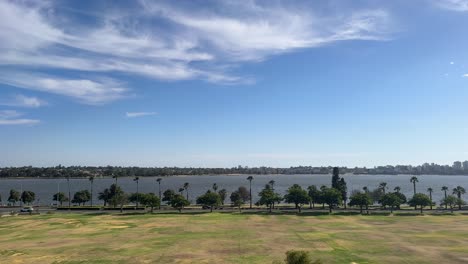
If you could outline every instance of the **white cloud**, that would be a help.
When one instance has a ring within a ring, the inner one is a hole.
[[[242,62],[263,60],[273,55],[305,48],[317,47],[344,40],[384,40],[388,38],[391,22],[389,14],[383,10],[357,10],[344,13],[331,13],[317,14],[311,6],[295,7],[288,2],[260,4],[255,1],[210,1],[214,7],[208,10],[200,6],[192,8],[179,4],[143,1],[134,8],[123,10],[96,10],[86,24],[67,15],[70,10],[54,6],[54,2],[0,1],[0,40],[0,66],[20,72],[51,68],[77,71],[90,72],[99,77],[93,80],[81,78],[67,78],[50,76],[46,78],[28,77],[23,80],[13,80],[6,78],[6,84],[74,97],[85,103],[98,104],[121,98],[125,88],[117,81],[96,81],[105,74],[114,72],[172,81],[198,79],[219,83],[252,83],[252,77],[237,76],[232,70]]]
[[[449,63],[452,65],[456,64],[452,61]]]
[[[467,74],[463,74],[462,77],[468,77],[468,72]]]
[[[46,102],[36,97],[30,97],[19,94],[15,96],[12,99],[1,102],[0,101],[0,105],[5,105],[9,106],[22,107],[37,108],[43,106],[47,104]]]
[[[155,115],[158,113],[154,112],[126,112],[125,116],[128,118],[133,118],[137,117],[150,116]]]
[[[23,116],[23,114],[18,112],[14,110],[1,110],[0,113],[0,125],[31,125],[40,123],[40,120],[34,119],[29,119],[17,118]]]
[[[0,74],[0,82],[17,87],[45,92],[67,96],[74,98],[80,102],[93,105],[97,105],[113,101],[127,96],[128,89],[121,83],[112,79],[102,79],[98,80],[84,79],[71,79],[57,78],[46,75],[27,74],[14,72],[6,72]]]
[[[464,12],[468,11],[468,0],[435,0],[436,5],[441,8],[453,11]]]

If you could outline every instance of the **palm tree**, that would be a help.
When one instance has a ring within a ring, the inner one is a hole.
[[[111,174],[114,175],[111,177],[115,179],[115,184],[117,187],[117,182],[118,176],[116,175]]]
[[[212,189],[216,192],[218,188],[217,182],[216,184],[215,182],[212,186]]]
[[[179,187],[179,190],[178,191],[180,192],[181,196],[185,190],[182,186],[180,189]]]
[[[387,187],[387,183],[385,182],[381,182],[379,185],[379,189],[382,190],[384,195],[385,195]]]
[[[432,210],[432,204],[433,206],[432,199],[432,195],[433,189],[429,187],[427,190],[428,191],[431,203],[430,206],[430,210]]]
[[[446,200],[447,198],[447,193],[448,187],[447,186],[443,186],[441,189],[443,192],[444,190],[444,196]],[[447,205],[445,202],[445,209],[447,209]]]
[[[274,191],[275,180],[274,182],[274,180],[270,180],[268,184],[271,186],[272,191]],[[273,202],[272,205],[272,209],[274,209],[274,206],[275,202]]]
[[[137,187],[136,192],[136,196],[137,200],[136,203],[136,207],[140,206],[139,205],[139,177],[137,176],[132,180],[136,182]]]
[[[249,181],[250,191],[249,190],[250,196],[249,194],[250,198],[250,209],[252,209],[252,184],[253,176],[248,176],[247,179]]]
[[[458,199],[461,200],[461,195],[466,193],[465,189],[463,187],[459,186],[457,186],[457,187],[453,189],[453,194],[456,194]],[[461,210],[461,203],[459,203],[458,206],[459,206],[459,210]]]
[[[158,182],[159,188],[159,198],[161,202],[161,184],[162,178],[157,178],[156,181]],[[161,208],[161,203],[160,201],[159,208],[160,210]]]
[[[365,193],[368,193],[369,191],[367,186],[365,186],[362,188]]]
[[[90,181],[91,189],[90,197],[91,207],[93,206],[93,186],[94,178],[96,178],[92,175],[90,176],[89,176],[88,180]]]
[[[401,189],[399,186],[396,186],[394,189],[395,192],[398,193],[402,190]]]
[[[185,189],[186,193],[186,199],[189,200],[188,190],[189,186],[189,184],[187,181],[185,184],[184,182],[183,188]]]
[[[414,196],[416,193],[416,182],[418,182],[418,178],[414,176],[412,178],[411,176],[410,182],[414,183],[413,184],[414,192]]]
[[[70,177],[71,176],[67,175],[67,181],[68,189],[68,193],[69,195],[68,196],[69,198],[68,205],[70,211],[71,203],[71,197],[70,182]]]

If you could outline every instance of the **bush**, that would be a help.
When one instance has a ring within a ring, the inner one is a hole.
[[[305,251],[300,251],[293,250],[286,252],[286,256],[285,263],[288,264],[321,264],[323,263],[319,260],[313,261],[309,253]]]

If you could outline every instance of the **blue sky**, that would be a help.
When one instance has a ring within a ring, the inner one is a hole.
[[[409,1],[102,1],[0,1],[0,166],[105,165],[228,167],[240,165],[255,166],[335,165],[366,166],[393,164],[420,164],[427,161],[443,164],[468,159],[468,52],[468,0]]]

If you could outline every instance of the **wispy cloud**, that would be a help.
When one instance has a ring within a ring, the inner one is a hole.
[[[0,112],[0,125],[32,125],[40,123],[40,120],[34,119],[30,119],[18,118],[24,115],[14,110],[3,110],[1,111]]]
[[[45,105],[48,103],[43,100],[36,97],[32,97],[19,94],[11,98],[4,101],[0,101],[0,105],[4,105],[11,106],[20,107],[37,108]]]
[[[125,116],[128,118],[133,118],[146,116],[150,116],[157,115],[157,113],[155,112],[126,112]]]
[[[121,83],[112,79],[102,79],[98,80],[84,79],[67,79],[54,77],[47,75],[28,74],[15,72],[6,72],[0,74],[0,82],[10,85],[22,88],[40,91],[67,96],[72,97],[83,103],[94,105],[102,104],[122,98],[127,95],[128,89]]]
[[[463,74],[462,77],[468,77],[468,72],[467,74]]]
[[[438,7],[449,10],[453,11],[464,12],[468,11],[468,0],[436,0],[432,3],[435,3]]]
[[[387,40],[391,29],[391,17],[385,10],[353,10],[341,13],[334,12],[316,13],[310,5],[296,7],[288,2],[260,3],[253,1],[211,1],[209,9],[198,6],[190,6],[190,2],[182,4],[175,4],[142,0],[135,6],[124,11],[118,9],[93,11],[86,15],[87,23],[70,15],[71,10],[61,7],[54,2],[0,1],[0,40],[0,65],[16,71],[30,73],[38,68],[45,69],[50,68],[67,70],[70,77],[80,72],[94,73],[95,79],[50,76],[46,78],[30,77],[20,81],[1,77],[0,81],[11,85],[74,97],[84,103],[99,104],[122,98],[125,89],[118,80],[102,81],[109,73],[120,73],[170,81],[197,79],[218,83],[252,83],[252,77],[239,76],[234,72],[239,63],[260,61],[274,55],[299,49],[317,47],[344,40]]]

